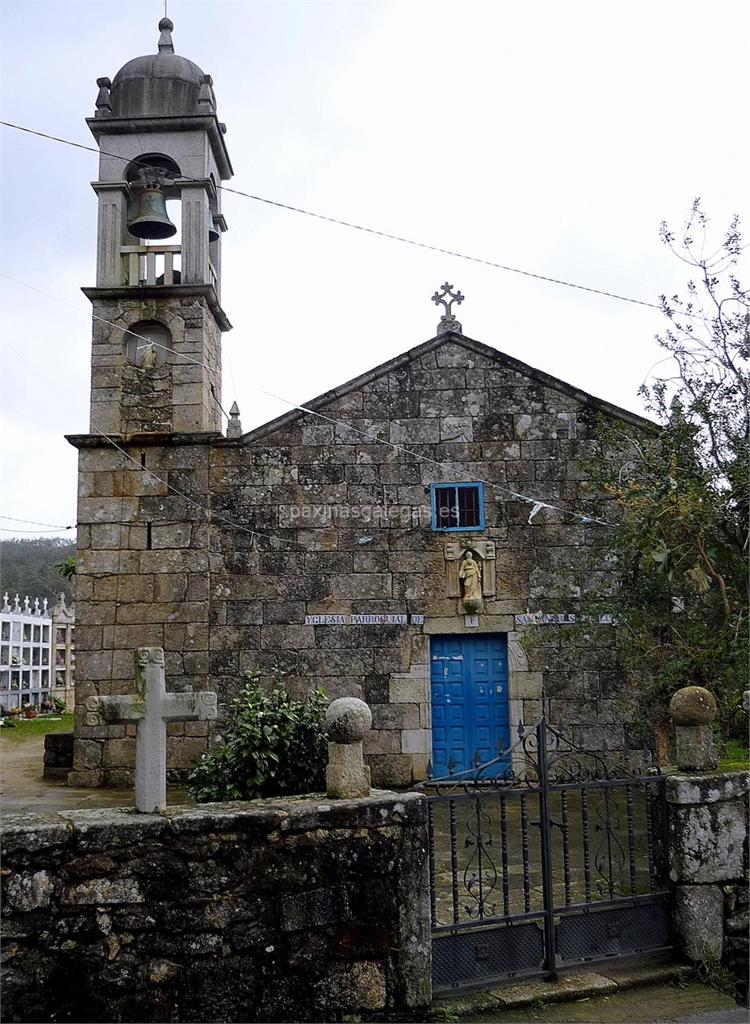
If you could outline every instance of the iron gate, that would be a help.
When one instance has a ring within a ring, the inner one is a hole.
[[[519,741],[492,761],[469,771],[424,783],[428,804],[429,849],[434,991],[438,993],[485,986],[504,979],[536,975],[552,977],[562,968],[672,947],[668,893],[662,870],[664,837],[664,778],[658,774],[636,774],[610,758],[576,748],[543,720],[525,731],[519,726]],[[506,778],[487,778],[503,759],[508,765]]]

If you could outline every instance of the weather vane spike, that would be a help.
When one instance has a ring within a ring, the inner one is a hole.
[[[438,335],[452,332],[462,334],[462,326],[453,313],[452,308],[454,304],[459,305],[464,301],[464,295],[459,291],[454,292],[452,284],[447,282],[442,285],[441,289],[433,294],[432,301],[437,305],[442,305],[445,311],[441,317],[437,330]]]

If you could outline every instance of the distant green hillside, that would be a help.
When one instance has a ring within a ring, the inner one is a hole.
[[[27,594],[32,601],[38,596],[40,603],[45,596],[52,606],[56,602],[60,593],[65,592],[66,599],[73,600],[73,590],[70,581],[65,580],[55,569],[55,564],[62,562],[69,556],[75,556],[75,541],[60,538],[28,539],[13,538],[0,541],[0,597],[6,590],[12,599],[17,592],[22,599]]]

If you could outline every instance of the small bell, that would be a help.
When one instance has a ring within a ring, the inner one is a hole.
[[[209,208],[208,215],[208,235],[209,243],[214,243],[218,241],[221,235],[214,225],[213,215]]]
[[[177,228],[170,220],[167,212],[165,196],[161,188],[157,185],[149,183],[145,185],[138,197],[139,203],[137,216],[128,222],[128,229],[131,234],[142,239],[166,239],[176,234]]]

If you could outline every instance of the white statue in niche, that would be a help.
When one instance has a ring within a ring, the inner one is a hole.
[[[481,611],[483,607],[482,588],[482,565],[474,558],[472,550],[468,550],[462,561],[459,573],[459,578],[463,584],[462,602],[466,611],[473,614]]]
[[[156,346],[152,340],[145,348],[143,359],[141,365],[143,369],[149,370],[155,368],[157,365],[157,351]]]
[[[157,321],[138,321],[124,331],[123,348],[125,357],[130,364],[144,370],[150,371],[162,367],[165,363],[172,344],[172,335],[165,325]]]

